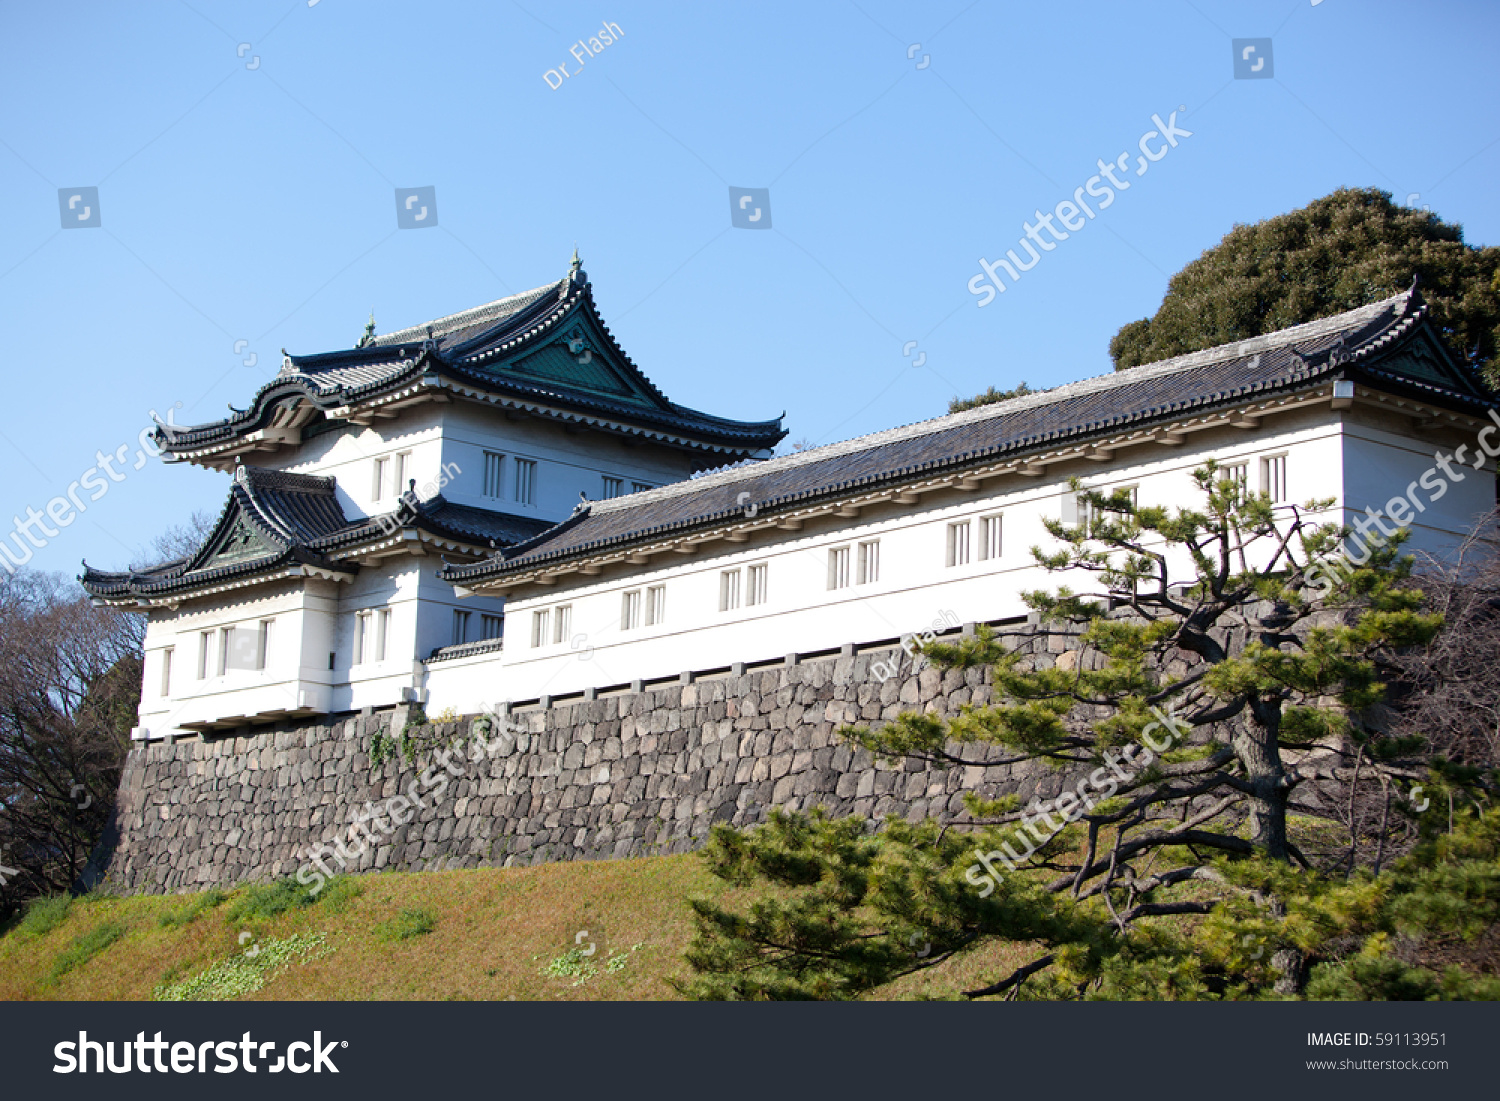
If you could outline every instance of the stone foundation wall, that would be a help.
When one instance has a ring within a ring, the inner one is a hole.
[[[461,868],[681,852],[700,845],[714,822],[751,825],[764,821],[770,807],[826,807],[834,815],[919,817],[959,811],[964,790],[1052,794],[1065,778],[1040,766],[992,765],[950,769],[879,765],[834,733],[844,723],[880,723],[913,708],[955,715],[964,704],[990,701],[989,670],[939,671],[888,650],[774,665],[670,686],[515,711],[511,721],[524,733],[504,739],[492,756],[448,758],[448,783],[440,787],[426,780],[443,771],[431,750],[371,767],[372,738],[399,732],[406,714],[396,710],[212,740],[149,744],[132,750],[122,777],[114,824],[101,858],[106,885],[129,892],[175,892],[272,879],[305,869],[313,846],[346,838],[360,809],[414,789],[426,807],[411,806],[411,819],[349,857],[348,870]],[[414,730],[419,739],[467,733],[475,719]],[[1044,639],[1022,640],[1037,665],[1057,660]],[[871,668],[898,655],[901,671],[881,682]]]

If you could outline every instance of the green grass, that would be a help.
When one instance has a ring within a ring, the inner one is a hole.
[[[375,926],[376,935],[382,940],[389,943],[403,941],[430,934],[436,928],[437,920],[429,910],[416,908],[405,908],[393,919]]]
[[[364,893],[364,887],[359,878],[351,875],[339,875],[328,881],[316,898],[317,904],[333,914],[343,914],[349,911],[354,901]]]
[[[712,876],[696,853],[620,860],[564,862],[525,867],[359,875],[332,879],[313,901],[277,883],[187,896],[96,897],[50,904],[44,933],[12,931],[0,937],[0,1000],[536,1000],[661,1000],[681,997],[671,983],[689,978],[683,955],[694,934],[689,898],[707,898],[742,910],[770,891],[730,886]],[[1035,957],[1036,946],[996,941],[892,985],[883,997],[944,997],[991,981]]]
[[[93,959],[127,934],[127,930],[123,925],[107,922],[75,938],[55,959],[44,983],[49,986],[55,985],[63,976]]]
[[[72,908],[73,899],[69,896],[42,897],[32,900],[15,931],[20,934],[33,937],[43,937],[60,927],[66,920]]]
[[[666,980],[684,975],[683,953],[692,935],[689,897],[741,897],[709,874],[694,854],[622,860],[419,873],[385,873],[335,877],[312,899],[292,881],[174,896],[89,897],[42,902],[0,939],[0,1000],[227,999],[268,1000],[652,1000],[678,997]],[[601,947],[580,975],[546,966],[573,950],[579,930],[590,930]]]
[[[190,924],[206,913],[223,904],[229,897],[228,893],[216,887],[193,897],[188,903],[181,907],[162,914],[157,921],[163,927],[172,928]]]
[[[226,915],[226,920],[232,923],[261,922],[270,921],[292,910],[313,905],[318,899],[292,877],[287,877],[265,885],[252,885],[237,899]]]

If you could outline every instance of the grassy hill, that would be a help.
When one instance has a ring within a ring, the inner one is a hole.
[[[0,935],[0,999],[150,999],[163,996],[289,1000],[553,1000],[661,999],[678,997],[666,980],[687,973],[681,956],[693,933],[688,897],[745,897],[709,875],[698,856],[690,854],[615,861],[558,863],[533,867],[344,877],[332,882],[311,905],[291,883],[188,895],[117,898],[96,895],[42,903]],[[1003,945],[899,983],[890,994],[950,993],[1027,959],[1024,945]]]

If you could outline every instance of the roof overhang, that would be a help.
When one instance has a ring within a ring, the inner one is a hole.
[[[1255,430],[1268,419],[1307,408],[1326,407],[1339,412],[1361,404],[1411,419],[1413,428],[1427,433],[1446,427],[1469,432],[1491,421],[1346,380],[1325,379],[1318,385],[1294,392],[1248,400],[1190,416],[1167,418],[1126,431],[1084,438],[1051,447],[1041,445],[989,460],[957,460],[947,469],[868,487],[844,487],[812,500],[756,502],[752,517],[742,508],[669,534],[656,532],[507,572],[503,565],[489,576],[474,576],[450,581],[460,596],[502,593],[528,587],[548,588],[573,575],[596,577],[610,567],[639,566],[665,555],[688,556],[711,543],[745,544],[758,535],[799,530],[807,521],[830,515],[850,519],[869,507],[890,504],[913,506],[929,495],[945,491],[974,492],[997,478],[1039,479],[1055,466],[1080,461],[1111,462],[1124,451],[1182,447],[1197,433],[1227,428]]]
[[[355,575],[353,571],[331,569],[308,564],[292,564],[261,573],[189,587],[158,595],[146,594],[125,594],[105,596],[91,596],[93,605],[144,610],[159,609],[174,610],[184,603],[233,591],[289,580],[321,579],[336,582],[351,581]]]

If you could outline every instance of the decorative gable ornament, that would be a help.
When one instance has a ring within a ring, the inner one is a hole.
[[[1331,367],[1342,367],[1351,361],[1351,355],[1341,334],[1328,353],[1327,365]]]
[[[260,557],[276,550],[242,517],[236,522],[220,547],[213,557],[215,562],[228,564]]]

